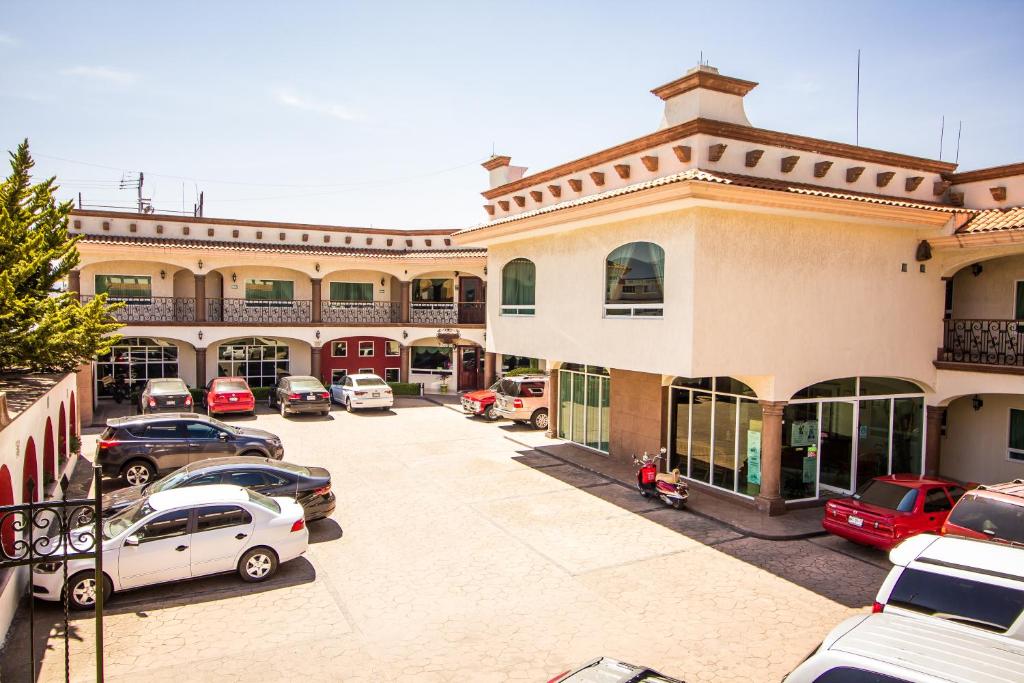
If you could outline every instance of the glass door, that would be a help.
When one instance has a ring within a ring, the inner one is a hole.
[[[852,493],[854,489],[854,441],[855,403],[844,401],[821,402],[821,412],[818,449],[818,456],[820,460],[820,485],[824,488],[844,493]]]

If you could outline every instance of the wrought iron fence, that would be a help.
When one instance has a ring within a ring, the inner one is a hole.
[[[311,322],[312,300],[279,300],[229,299],[207,299],[207,320],[211,322],[254,323],[304,323]]]
[[[458,323],[458,313],[456,303],[410,303],[410,323],[433,324],[440,324],[453,325]]]
[[[132,323],[193,322],[196,318],[196,298],[182,297],[108,298],[108,301],[121,301],[125,305],[113,313],[114,318],[120,322]],[[82,302],[85,303],[94,298],[94,296],[81,296]]]
[[[949,319],[944,321],[944,344],[940,360],[945,361],[1019,367],[1024,367],[1024,321],[1002,320]]]
[[[366,301],[322,301],[321,306],[321,318],[324,323],[396,323],[400,321],[401,304],[397,302],[379,301],[370,302]]]

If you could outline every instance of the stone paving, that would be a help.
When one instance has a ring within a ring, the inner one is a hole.
[[[288,461],[329,467],[339,504],[333,519],[311,524],[311,546],[306,556],[283,566],[272,581],[253,587],[227,575],[115,595],[104,621],[106,680],[113,682],[293,680],[398,681],[541,681],[601,653],[656,668],[687,681],[777,681],[809,652],[835,623],[868,607],[886,572],[884,556],[823,539],[777,542],[746,537],[703,517],[662,507],[619,485],[523,446],[550,443],[542,434],[508,424],[487,423],[420,400],[406,398],[391,413],[348,414],[336,409],[329,418],[264,415],[238,423],[257,424],[282,436]],[[37,649],[47,648],[36,680],[63,681],[63,645],[58,606],[37,602]],[[72,681],[93,681],[93,621],[75,617],[71,627]],[[23,612],[10,638],[0,669],[2,681],[32,680],[26,666],[27,621]],[[83,450],[90,453],[96,436],[85,436]]]

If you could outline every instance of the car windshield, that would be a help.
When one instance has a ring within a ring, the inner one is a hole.
[[[324,391],[323,387],[316,379],[307,379],[305,380],[293,380],[291,383],[291,390],[312,391]]]
[[[244,382],[238,381],[218,381],[213,386],[213,390],[217,392],[248,392],[249,389]]]
[[[150,393],[158,395],[169,394],[188,393],[188,389],[182,380],[162,380],[160,381],[152,381],[150,387]]]
[[[278,515],[281,511],[281,507],[276,501],[269,497],[254,491],[250,489],[246,489],[246,493],[248,494],[250,501],[273,512]]]
[[[1024,590],[990,584],[954,576],[907,568],[902,572],[893,589],[888,601],[891,605],[995,632],[1005,632],[1017,619],[1024,609]]]
[[[103,537],[108,540],[118,536],[154,511],[146,499],[143,499],[125,509],[108,520],[103,525]]]
[[[386,386],[384,382],[379,378],[373,377],[371,378],[361,378],[356,381],[357,386],[364,387],[382,386]]]
[[[148,495],[154,493],[175,488],[182,484],[186,480],[190,474],[189,466],[178,469],[160,480],[146,485],[142,488],[142,492]]]
[[[983,496],[969,493],[962,498],[953,509],[947,521],[948,523],[985,534],[991,538],[1024,545],[1024,505],[1014,505]]]
[[[854,494],[853,498],[861,502],[883,508],[904,512],[913,512],[918,494],[916,489],[910,488],[892,483],[878,480],[870,480],[858,492]]]

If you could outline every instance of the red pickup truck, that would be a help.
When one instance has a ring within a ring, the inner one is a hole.
[[[492,385],[490,388],[471,392],[464,394],[461,401],[464,412],[471,415],[483,416],[490,420],[498,420],[501,416],[497,413],[496,406],[496,390],[500,383],[500,381]]]

